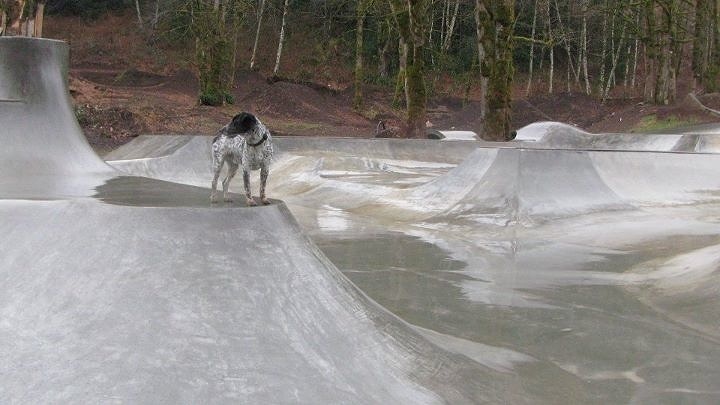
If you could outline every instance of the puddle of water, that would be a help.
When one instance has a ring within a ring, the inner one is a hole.
[[[439,241],[437,245],[399,232],[381,233],[351,240],[321,231],[315,241],[339,269],[373,299],[409,323],[455,337],[525,354],[538,361],[516,365],[514,371],[528,388],[543,397],[551,391],[570,398],[610,403],[629,403],[640,394],[651,403],[659,400],[669,388],[685,391],[677,397],[687,400],[702,398],[720,399],[718,395],[708,394],[720,379],[720,347],[713,341],[657,312],[632,291],[611,279],[617,274],[653,257],[673,255],[712,244],[714,236],[660,236],[654,241],[600,253],[590,247],[544,241],[522,244],[516,244],[514,249],[496,250],[462,247],[470,260],[458,260],[459,255],[437,246],[452,246],[456,241]],[[550,305],[526,306],[494,305],[469,297],[467,287],[472,285],[488,291],[499,291],[511,300],[515,297],[519,300],[532,296]],[[611,280],[591,280],[597,274],[609,275]],[[479,264],[487,266],[484,272],[477,269]],[[703,397],[690,392],[706,392]]]
[[[232,202],[222,201],[222,189],[218,194],[219,202],[214,204],[210,202],[210,189],[142,177],[130,176],[120,176],[108,180],[95,188],[95,193],[93,197],[106,203],[116,205],[147,207],[182,207],[215,208],[246,207],[245,196],[231,192]]]

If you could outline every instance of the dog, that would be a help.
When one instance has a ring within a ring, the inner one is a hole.
[[[223,166],[226,162],[228,166],[228,174],[222,182],[224,201],[232,201],[228,193],[229,184],[240,166],[242,166],[244,186],[247,204],[253,206],[258,204],[252,197],[250,183],[250,170],[260,170],[260,199],[263,204],[270,204],[265,193],[273,152],[272,136],[269,130],[252,113],[242,112],[233,117],[232,121],[218,131],[212,142],[212,166],[213,174],[211,198],[212,203],[217,202],[217,182]]]

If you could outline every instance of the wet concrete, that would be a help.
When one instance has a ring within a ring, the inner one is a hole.
[[[475,149],[458,162],[385,164],[391,156],[373,157],[363,151],[354,157],[334,140],[336,151],[297,149],[281,154],[271,176],[271,192],[287,201],[293,214],[326,255],[363,292],[408,323],[437,346],[514,375],[524,388],[524,400],[535,403],[656,403],[668,398],[682,402],[712,403],[720,397],[716,384],[720,371],[713,359],[720,359],[717,314],[720,304],[713,294],[718,274],[711,256],[720,243],[720,219],[715,180],[719,156],[663,153]],[[171,155],[163,159],[161,170],[151,162],[119,162],[118,167],[139,173],[150,172],[192,184],[203,184],[203,177],[174,177]],[[192,142],[178,154],[192,157]]]

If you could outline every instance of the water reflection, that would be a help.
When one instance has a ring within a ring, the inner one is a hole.
[[[108,204],[147,207],[196,207],[203,208],[246,207],[245,196],[230,192],[233,202],[222,202],[221,190],[219,194],[221,202],[214,204],[210,202],[210,189],[142,177],[132,176],[119,176],[106,181],[101,185],[96,187],[94,197]]]

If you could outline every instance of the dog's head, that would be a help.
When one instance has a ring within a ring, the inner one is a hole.
[[[257,119],[252,113],[242,112],[234,116],[228,127],[228,134],[236,134],[245,133],[249,131],[255,127],[257,123]]]

